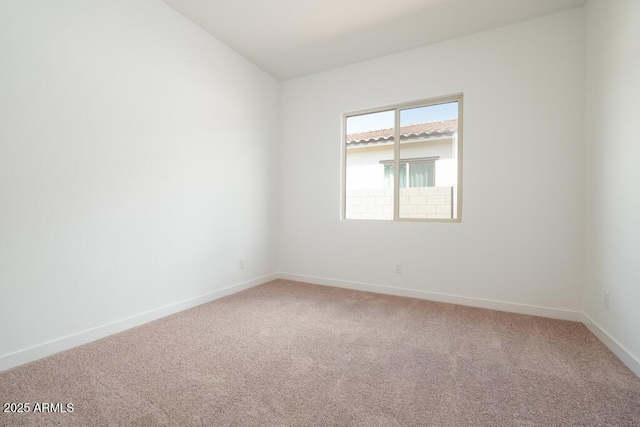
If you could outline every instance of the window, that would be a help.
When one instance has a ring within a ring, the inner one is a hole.
[[[343,147],[344,153],[343,218],[348,219],[459,222],[461,218],[462,102],[464,96],[460,94],[438,98],[344,114]]]
[[[400,188],[413,187],[434,187],[435,177],[435,159],[401,159],[400,164],[399,184]],[[381,164],[384,164],[384,184],[385,188],[393,188],[394,167],[395,169],[394,161],[380,161]]]

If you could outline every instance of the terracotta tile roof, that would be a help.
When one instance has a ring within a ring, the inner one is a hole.
[[[432,136],[456,133],[458,125],[458,119],[447,119],[449,120],[436,121],[413,124],[400,127],[400,138]],[[346,136],[346,141],[347,145],[362,143],[374,143],[388,141],[393,139],[393,128],[375,130],[367,132],[350,134]]]

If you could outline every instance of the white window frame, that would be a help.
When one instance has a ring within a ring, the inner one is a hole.
[[[381,220],[346,219],[346,178],[347,146],[346,142],[347,122],[348,117],[394,110],[394,169],[397,174],[400,169],[400,111],[402,110],[454,102],[458,102],[458,123],[457,138],[453,139],[456,146],[457,173],[456,206],[456,213],[455,218],[447,218],[443,219],[437,218],[401,218],[399,213],[400,197],[400,179],[394,178],[394,211],[393,222],[425,222],[448,223],[462,223],[463,165],[463,93],[456,94],[390,105],[343,113],[341,139],[340,143],[342,164],[341,197],[341,220],[350,221],[373,221],[390,222]]]

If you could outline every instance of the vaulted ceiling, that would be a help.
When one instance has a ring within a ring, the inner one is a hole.
[[[473,33],[581,6],[586,0],[162,0],[166,3],[277,79],[285,80]]]

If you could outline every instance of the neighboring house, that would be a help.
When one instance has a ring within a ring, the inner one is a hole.
[[[458,118],[406,125],[400,128],[399,218],[438,219],[454,218],[457,186],[457,144]],[[384,129],[346,135],[346,197],[345,214],[347,219],[393,219],[394,157],[394,133],[393,128]]]
[[[456,177],[455,169],[456,165],[455,153],[456,151],[458,119],[446,120],[412,124],[400,127],[400,188],[415,187],[433,187],[454,186]],[[347,190],[364,189],[393,188],[393,175],[394,141],[393,128],[362,132],[346,135],[347,160],[346,186]]]

